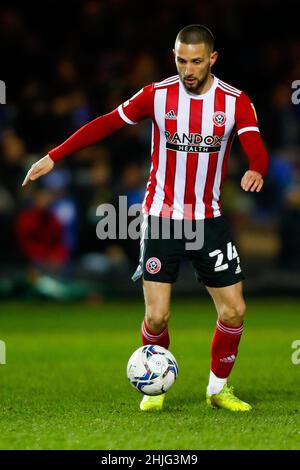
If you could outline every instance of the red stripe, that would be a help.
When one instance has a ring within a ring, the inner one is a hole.
[[[156,178],[156,174],[158,169],[159,161],[160,134],[159,128],[154,120],[153,135],[153,140],[152,163],[152,170],[148,181],[146,194],[148,190],[149,192],[144,203],[144,206],[146,213],[149,213],[153,200],[155,192],[157,182]]]
[[[187,153],[186,175],[185,184],[184,207],[184,219],[195,219],[195,206],[196,202],[195,185],[196,175],[199,157],[199,154],[195,153]],[[201,134],[202,114],[203,101],[199,100],[191,99],[190,102],[189,130],[189,133],[197,133]]]
[[[221,172],[220,191],[220,198],[218,202],[218,204],[221,211],[221,191],[224,179],[226,175],[228,159],[231,151],[231,148],[236,131],[236,130],[234,127],[228,139],[228,141],[226,145],[226,149],[224,155]]]
[[[216,174],[217,163],[219,152],[213,152],[215,153],[210,153],[209,158],[207,174],[203,200],[205,205],[205,218],[210,218],[214,217],[213,209],[212,205],[213,195],[213,190],[214,182]],[[219,111],[225,112],[225,94],[218,86],[215,92],[214,112]],[[223,136],[225,129],[225,125],[221,126],[216,126],[214,123],[213,132],[213,136]],[[211,119],[213,118],[207,115],[206,119]]]
[[[164,197],[163,206],[160,215],[163,217],[172,217],[173,210],[174,196],[174,187],[176,168],[176,159],[177,155],[176,151],[170,150],[166,150],[166,168],[164,190]],[[179,87],[179,82],[177,86],[173,86],[168,88],[166,101],[166,105],[165,114],[173,110],[176,116],[178,111]],[[171,135],[177,132],[177,120],[173,119],[165,119],[165,130],[171,134]]]

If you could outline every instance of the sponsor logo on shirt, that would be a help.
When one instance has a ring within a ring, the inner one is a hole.
[[[165,114],[165,119],[177,120],[177,117],[174,111],[172,110],[171,110]]]
[[[204,136],[198,133],[188,133],[190,134],[176,132],[172,135],[169,131],[165,131],[166,143],[166,148],[172,150],[184,152],[196,153],[203,152],[207,153],[214,152],[219,152],[221,148],[222,137],[219,136],[209,135]]]

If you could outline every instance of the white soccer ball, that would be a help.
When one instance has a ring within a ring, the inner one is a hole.
[[[159,395],[166,392],[174,383],[178,374],[178,367],[176,359],[169,350],[157,345],[145,345],[136,350],[129,359],[127,366],[127,376],[132,386],[137,390],[146,395]]]

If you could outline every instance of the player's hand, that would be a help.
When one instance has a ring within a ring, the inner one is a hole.
[[[33,164],[27,173],[27,174],[22,184],[22,186],[26,186],[29,181],[33,181],[37,179],[41,176],[46,174],[52,170],[54,166],[54,162],[53,161],[48,154],[47,155]]]
[[[241,186],[243,190],[248,191],[255,192],[253,191],[259,192],[261,189],[264,183],[264,181],[261,174],[255,171],[250,170],[246,171],[246,172],[241,180]]]

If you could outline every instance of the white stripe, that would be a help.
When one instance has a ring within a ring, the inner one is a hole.
[[[184,215],[184,200],[186,180],[186,171],[187,153],[178,151],[176,153],[176,167],[174,183],[174,200],[173,204],[174,208],[172,216],[173,219],[183,219]],[[179,136],[184,133],[188,135],[189,133],[189,125],[191,98],[183,91],[182,87],[179,87],[178,107],[177,116],[178,116],[177,123],[177,132]]]
[[[154,124],[152,121],[152,128],[151,147],[151,165],[149,175],[150,175],[147,183],[145,195],[143,201],[142,206],[144,209],[149,192],[149,190],[148,189],[151,183],[151,179],[150,178],[152,173],[153,167],[153,160],[154,142]]]
[[[238,130],[237,134],[239,135],[245,132],[252,131],[260,132],[258,127],[252,126],[248,126],[250,127],[245,127],[239,130]]]
[[[166,83],[166,84],[154,86],[155,90],[156,89],[164,88],[164,87],[178,83],[179,80],[174,80],[174,81]]]
[[[165,329],[163,333],[163,334],[158,335],[156,336],[157,335],[152,336],[148,334],[145,330],[146,329],[142,329],[142,333],[144,337],[150,341],[156,341],[163,337],[165,333]]]
[[[225,82],[221,80],[219,80],[219,84],[220,83],[229,89],[231,89],[231,90],[239,93],[240,95],[242,91]]]
[[[156,86],[160,86],[165,85],[165,84],[170,82],[174,82],[174,80],[178,80],[179,78],[179,76],[178,75],[174,75],[173,77],[166,78],[166,79],[160,82],[157,82],[153,85]]]
[[[209,157],[209,153],[202,152],[198,154],[198,163],[195,182],[195,192],[196,196],[195,215],[195,219],[205,219],[205,206],[203,200],[204,193],[208,167]],[[214,103],[215,93],[212,93],[203,100],[202,117],[202,124],[201,135],[213,135],[213,128],[214,126],[212,118],[214,111]]]
[[[145,239],[145,235],[148,225],[148,216],[147,214],[143,214],[143,221],[141,227],[141,233],[140,248],[140,252],[139,265],[141,268],[142,270],[143,264],[144,252],[144,248],[145,242],[144,244]]]
[[[152,121],[151,137],[151,157],[152,157],[154,149],[154,124]]]
[[[221,326],[222,328],[234,331],[236,331],[237,328],[228,326],[220,322],[222,321],[218,320],[217,321],[217,325]],[[242,323],[243,324],[239,327],[238,328],[238,329],[242,329],[244,328],[244,324]]]
[[[159,82],[156,82],[156,84],[160,84],[174,79],[179,77],[179,76],[177,73],[176,75],[168,77],[165,79]]]
[[[155,340],[160,338],[165,334],[166,330],[166,328],[158,335],[153,335],[148,333],[145,328],[144,323],[142,325],[142,330],[143,336],[150,340]]]
[[[219,151],[217,163],[216,172],[213,188],[213,196],[212,205],[214,212],[214,217],[220,216],[220,209],[218,203],[220,196],[220,190],[222,170],[223,162],[228,143],[227,141],[234,121],[235,109],[236,98],[226,94],[225,99],[225,110],[226,118],[224,134],[220,151]]]
[[[161,333],[156,335],[156,334],[147,333],[149,332],[146,329],[144,321],[143,320],[142,326],[142,330],[145,336],[149,337],[150,338],[158,338],[164,335],[167,329],[166,327]]]
[[[155,192],[152,203],[150,207],[149,213],[153,215],[159,216],[163,203],[165,194],[164,192],[164,188],[166,172],[166,148],[165,125],[165,113],[166,107],[167,89],[162,89],[156,91],[154,99],[154,115],[155,121],[159,129],[160,133],[160,139],[158,161],[158,167],[156,173],[156,183]]]
[[[142,218],[143,216],[143,221],[141,225],[141,233],[140,248],[140,252],[139,263],[135,273],[134,272],[134,277],[137,276],[136,279],[139,279],[140,275],[141,277],[143,273],[143,267],[144,249],[144,245],[145,233],[148,225],[147,223],[148,219],[148,215],[143,213]]]
[[[242,324],[241,326],[237,328],[233,328],[225,326],[218,321],[217,324],[218,327],[223,329],[224,331],[233,332],[233,333],[238,331],[242,331],[244,328],[244,327]]]
[[[131,124],[132,125],[137,124],[137,123],[129,119],[125,114],[122,107],[122,104],[117,108],[120,116],[127,124]]]
[[[217,326],[217,330],[218,328],[221,332],[232,335],[241,335],[241,333],[243,332],[243,328],[242,330],[232,331],[227,330],[222,328],[219,326]]]
[[[160,86],[164,84],[179,78],[179,76],[177,75],[169,77],[168,78],[162,81],[158,82],[155,83],[154,86]]]
[[[237,97],[241,96],[240,95],[240,94],[226,88],[221,85],[219,85],[219,88],[226,93],[229,93]]]
[[[243,331],[244,327],[243,325],[240,327],[235,329],[223,326],[218,320],[217,322],[217,327],[220,331],[231,334],[239,334]]]

